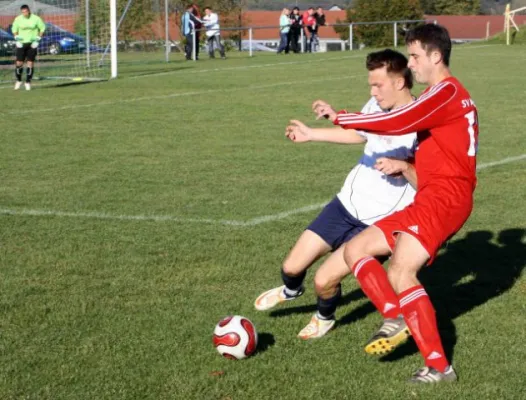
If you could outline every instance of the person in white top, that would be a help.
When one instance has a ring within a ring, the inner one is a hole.
[[[225,59],[225,50],[223,45],[221,41],[220,32],[219,19],[217,14],[213,12],[209,6],[204,9],[205,15],[203,19],[206,30],[207,42],[209,54],[210,58],[215,58],[215,47],[218,48],[222,59]]]
[[[414,198],[417,179],[412,160],[416,144],[416,133],[400,136],[379,136],[353,130],[345,130],[340,127],[313,129],[296,120],[292,120],[286,130],[286,136],[295,143],[314,141],[348,144],[365,144],[364,153],[356,166],[352,169],[339,193],[323,210],[302,234],[283,263],[281,271],[283,285],[262,293],[255,301],[255,309],[268,310],[284,302],[298,298],[304,291],[304,280],[307,269],[323,256],[333,251],[317,271],[314,281],[316,290],[318,311],[304,329],[297,336],[304,340],[323,337],[335,325],[335,311],[341,295],[341,279],[350,274],[343,258],[343,244],[376,221],[411,204]],[[367,55],[368,81],[372,97],[363,108],[362,113],[380,113],[404,106],[414,101],[411,91],[413,80],[411,72],[407,66],[407,58],[401,53],[391,50],[384,50]],[[324,293],[337,293],[328,296]]]

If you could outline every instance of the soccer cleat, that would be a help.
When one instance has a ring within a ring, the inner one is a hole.
[[[444,372],[440,372],[434,368],[430,367],[426,367],[422,368],[415,372],[411,378],[409,379],[409,383],[424,384],[444,382],[453,382],[458,380],[457,376],[455,372],[450,365]]]
[[[284,285],[267,291],[261,294],[256,300],[254,304],[255,308],[260,311],[268,310],[283,302],[288,301],[295,299],[300,296],[304,293],[303,286],[295,296],[289,296],[285,294],[285,285]]]
[[[31,90],[31,86],[30,83],[26,83],[24,84],[25,86],[25,90],[27,91]]]
[[[313,339],[320,338],[327,334],[333,327],[335,323],[334,319],[325,320],[319,318],[316,313],[311,319],[308,325],[307,325],[299,332],[298,337],[303,340],[308,340]]]
[[[379,355],[384,355],[391,352],[397,347],[407,341],[410,335],[410,332],[402,316],[400,316],[394,319],[384,319],[382,325],[365,346],[365,350],[368,354]]]
[[[19,81],[18,80],[15,84],[14,90],[19,90],[22,84],[23,83]]]

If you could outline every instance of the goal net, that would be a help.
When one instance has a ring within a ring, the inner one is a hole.
[[[20,7],[26,3],[33,13],[39,15],[46,24],[46,30],[38,48],[38,54],[35,66],[34,79],[53,83],[60,82],[99,80],[108,79],[112,76],[111,37],[111,25],[110,0],[0,0],[0,82],[5,84],[14,80],[14,62],[15,44],[11,29],[11,25],[15,17],[20,15]],[[119,69],[125,73],[127,68],[133,73],[140,70],[140,64],[168,61],[169,49],[165,28],[167,0],[115,0],[116,8],[115,22],[118,26],[116,41],[116,47]]]

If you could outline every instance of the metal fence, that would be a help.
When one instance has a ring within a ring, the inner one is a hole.
[[[333,24],[323,25],[326,27],[348,27],[349,31],[349,40],[335,39],[320,39],[323,41],[332,42],[336,42],[340,44],[341,50],[345,50],[348,48],[351,52],[355,47],[355,27],[359,26],[374,25],[393,25],[393,46],[397,48],[399,41],[399,29],[401,25],[424,23],[437,23],[437,21],[423,20],[399,20],[397,21],[384,21],[362,22],[356,22],[341,24]],[[240,32],[239,39],[239,49],[241,50],[245,47],[242,45],[243,39],[243,32],[246,32],[248,39],[248,53],[251,58],[254,53],[256,42],[261,42],[254,39],[254,32],[257,30],[263,30],[276,29],[277,32],[281,26],[252,26],[236,27],[220,28],[220,32],[229,32],[233,31]],[[196,32],[206,32],[206,29],[200,29],[198,30],[192,29],[192,42],[193,46],[192,53],[192,59],[196,61]],[[304,53],[306,49],[306,37],[303,27],[300,31],[300,39],[301,53]],[[276,39],[268,39],[264,41],[279,41]]]

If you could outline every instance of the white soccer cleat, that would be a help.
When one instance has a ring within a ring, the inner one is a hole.
[[[303,294],[303,288],[299,291],[297,295],[293,296],[287,296],[284,291],[285,285],[268,290],[261,294],[255,301],[254,305],[257,310],[262,311],[268,310],[283,302],[288,301],[295,299]]]
[[[24,84],[25,88],[26,91],[30,91],[31,90],[31,86],[30,83],[26,83]]]
[[[327,320],[319,319],[316,313],[311,319],[308,325],[299,332],[298,337],[303,340],[308,340],[313,339],[320,338],[324,336],[332,329],[335,324],[335,320],[333,319]]]
[[[15,84],[14,90],[19,90],[21,88],[22,82],[18,81]]]

